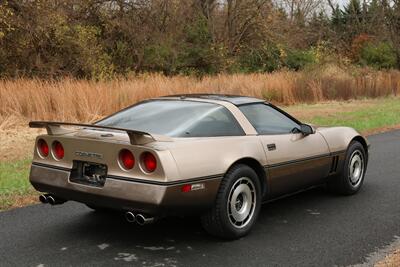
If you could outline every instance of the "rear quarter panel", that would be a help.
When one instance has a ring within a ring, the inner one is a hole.
[[[223,175],[234,162],[243,158],[252,158],[256,160],[262,165],[266,165],[266,156],[260,140],[258,136],[243,136],[239,137],[222,137],[200,138],[182,138],[175,141],[169,149],[176,162],[181,179],[195,178],[216,175]]]

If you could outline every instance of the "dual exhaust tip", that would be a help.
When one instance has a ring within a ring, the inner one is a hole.
[[[55,196],[50,194],[43,194],[39,196],[39,201],[44,204],[57,205],[65,203],[66,201]]]
[[[137,214],[134,213],[130,211],[129,211],[125,213],[125,217],[127,221],[131,223],[135,223],[135,222],[142,226],[148,224],[152,223],[156,220],[155,219],[154,217],[149,217],[139,213]],[[62,204],[67,201],[54,196],[50,194],[43,194],[39,196],[39,201],[44,204],[57,205]]]
[[[137,214],[135,215],[132,211],[131,213],[130,211],[125,213],[125,217],[128,222],[133,223],[135,222],[142,226],[146,224],[149,224],[154,222],[154,217],[148,217],[142,214]]]

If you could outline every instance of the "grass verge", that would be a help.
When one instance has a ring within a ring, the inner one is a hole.
[[[9,208],[23,206],[32,203],[36,202],[37,194],[30,184],[27,177],[29,172],[30,160],[26,159],[24,160],[19,160],[12,162],[0,162],[0,210],[8,209]]]
[[[307,105],[306,104],[290,106],[283,108],[301,120],[305,121],[318,125],[332,126],[343,125],[353,127],[364,134],[374,133],[393,128],[400,128],[400,98],[387,98],[359,100],[344,102],[330,102]],[[0,210],[4,210],[37,202],[38,193],[31,187],[28,180],[29,166],[30,162],[29,158],[33,149],[34,136],[38,134],[37,130],[30,129],[21,126],[18,128],[12,129],[8,129],[8,132],[0,132]],[[17,157],[12,157],[17,150]],[[21,161],[20,158],[27,158]]]
[[[296,116],[301,120],[309,122],[316,125],[325,126],[347,126],[352,127],[365,135],[383,131],[393,128],[398,128],[400,125],[400,98],[396,97],[394,98],[386,98],[371,100],[343,102],[333,102],[321,104],[309,105],[298,105],[286,108],[288,111]]]

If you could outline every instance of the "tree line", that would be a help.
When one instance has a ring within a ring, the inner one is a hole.
[[[2,0],[0,4],[0,77],[33,77],[54,78],[68,76],[83,78],[103,79],[143,72],[161,72],[167,75],[184,74],[196,75],[243,72],[270,72],[284,68],[297,70],[329,62],[337,64],[352,64],[382,69],[400,67],[400,0],[350,0],[343,6],[333,0],[144,0]]]

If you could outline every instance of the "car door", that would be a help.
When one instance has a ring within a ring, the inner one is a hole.
[[[329,147],[323,137],[318,133],[306,135],[301,132],[301,124],[289,115],[277,108],[269,104],[261,103],[256,103],[239,106],[239,108],[257,131],[266,154],[267,162],[266,170],[269,188],[269,197],[273,198],[285,194],[305,188],[322,181],[328,175],[332,161],[330,155]]]

